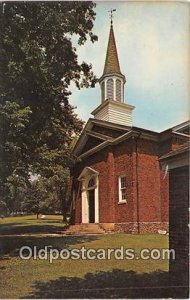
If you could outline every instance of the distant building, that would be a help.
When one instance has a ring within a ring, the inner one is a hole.
[[[125,76],[121,73],[115,40],[112,22],[111,24],[104,70],[99,82],[101,90],[101,103],[91,114],[95,117],[89,119],[72,153],[76,156],[76,163],[71,171],[72,187],[72,224],[79,224],[98,223],[104,230],[123,231],[129,233],[156,232],[159,230],[168,230],[169,198],[169,175],[167,171],[167,167],[163,170],[161,167],[159,158],[164,155],[176,149],[188,141],[189,134],[188,127],[189,121],[159,133],[149,130],[133,126],[132,121],[132,113],[135,108],[134,106],[124,103],[124,86],[126,82]]]

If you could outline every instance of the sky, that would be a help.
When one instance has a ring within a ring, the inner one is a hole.
[[[190,7],[187,2],[160,2],[156,1],[150,2],[122,1],[108,1],[106,2],[98,1],[95,11],[97,15],[94,25],[93,31],[98,37],[98,42],[94,43],[88,42],[84,45],[77,48],[80,62],[84,61],[92,64],[95,75],[100,78],[103,72],[110,27],[110,20],[108,11],[112,8],[116,9],[114,15],[113,24],[120,65],[121,71],[126,77],[127,81],[125,85],[125,102],[136,107],[133,112],[133,125],[139,127],[148,129],[159,132],[189,119],[190,109],[190,91],[189,87],[190,77],[190,73],[189,69],[190,63],[190,34],[189,30],[190,20]],[[98,83],[95,88],[91,88],[78,90],[73,84],[71,87],[71,92],[70,103],[76,107],[76,113],[85,121],[92,117],[91,112],[101,103],[100,88]]]

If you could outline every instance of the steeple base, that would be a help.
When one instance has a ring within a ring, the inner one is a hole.
[[[94,117],[96,119],[102,120],[110,122],[127,126],[132,126],[132,112],[135,107],[128,104],[127,104],[112,100],[106,100],[100,105],[91,113]]]

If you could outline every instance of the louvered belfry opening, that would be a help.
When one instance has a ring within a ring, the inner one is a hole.
[[[117,101],[121,101],[122,100],[121,97],[121,87],[122,89],[121,84],[121,80],[120,79],[116,79],[116,99]]]
[[[106,95],[106,99],[110,99],[113,100],[114,98],[114,82],[112,78],[111,78],[107,80],[106,93],[107,91]]]
[[[114,33],[113,26],[111,23],[108,43],[107,48],[106,57],[103,74],[99,81],[101,86],[101,93],[102,103],[106,100],[112,100],[122,102],[124,102],[124,97],[123,93],[125,81],[125,77],[121,72],[120,67],[117,50]]]

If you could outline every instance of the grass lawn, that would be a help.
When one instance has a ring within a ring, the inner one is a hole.
[[[143,248],[168,248],[168,236],[153,234],[139,235],[117,234],[113,234],[90,236],[54,236],[50,237],[20,236],[14,236],[15,229],[26,232],[31,232],[33,228],[38,227],[40,232],[47,232],[49,227],[50,232],[53,232],[51,226],[53,226],[53,230],[63,228],[60,217],[49,216],[46,220],[36,220],[35,216],[29,216],[27,217],[13,217],[0,220],[0,298],[71,298],[118,297],[126,296],[126,292],[123,288],[139,287],[163,285],[168,274],[168,260],[117,260],[113,257],[109,260],[65,260],[57,259],[51,264],[46,260],[22,260],[19,256],[19,249],[23,246],[35,246],[39,249],[49,246],[60,250],[64,248],[71,249],[83,247],[97,249],[118,248],[122,246],[125,248],[134,248],[137,253]],[[12,236],[2,236],[6,232],[12,232]],[[142,298],[142,294],[139,294],[139,298]],[[41,230],[45,226],[45,231]],[[151,290],[148,290],[149,295]],[[128,297],[132,294],[127,294]]]
[[[4,218],[0,218],[0,235],[3,234],[16,234],[37,233],[55,233],[60,231],[63,230],[63,229],[65,225],[62,221],[62,216],[60,215],[46,215],[45,219],[37,219],[36,215],[29,215],[25,216],[16,216]]]

